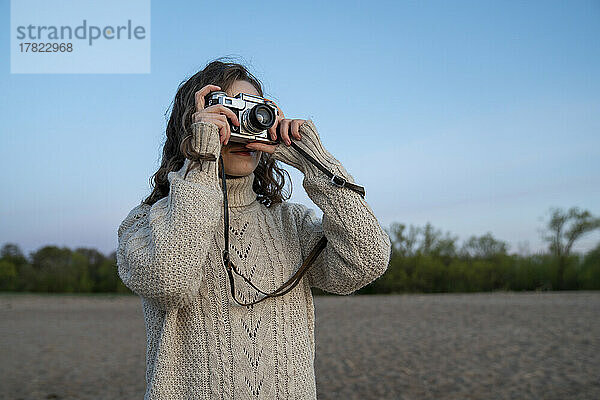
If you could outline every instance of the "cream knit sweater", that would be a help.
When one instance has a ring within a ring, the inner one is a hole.
[[[183,178],[189,159],[180,170],[169,173],[170,193],[151,206],[142,203],[131,210],[118,229],[117,271],[124,284],[141,297],[147,338],[145,399],[316,399],[315,369],[314,308],[310,286],[341,295],[350,294],[381,276],[387,268],[391,250],[390,240],[367,203],[357,192],[332,185],[326,175],[290,146],[281,143],[272,156],[304,173],[303,185],[308,195],[323,212],[322,220],[316,217],[314,211],[301,204],[285,202],[268,207],[256,201],[253,185],[254,173],[244,177],[227,180],[230,223],[230,248],[232,261],[260,290],[272,292],[294,273],[323,234],[328,238],[327,245],[300,283],[286,295],[268,299],[251,306],[240,306],[231,298],[228,277],[222,261],[224,245],[223,197],[217,161],[203,161],[202,170],[194,169]],[[353,178],[323,146],[313,122],[309,120],[300,127],[302,139],[296,142],[331,171],[354,183]],[[192,125],[196,150],[213,154],[218,158],[221,148],[217,125],[200,122]],[[263,297],[234,273],[236,295],[241,302],[248,302]]]

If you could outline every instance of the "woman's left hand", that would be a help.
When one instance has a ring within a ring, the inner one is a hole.
[[[276,147],[282,143],[288,146],[291,145],[290,135],[297,140],[301,140],[301,135],[298,128],[306,121],[301,119],[285,119],[284,115],[281,109],[277,105],[278,111],[278,115],[277,120],[273,126],[267,130],[272,140],[277,140],[277,128],[279,128],[279,133],[281,136],[281,142],[277,145],[271,145],[259,142],[253,142],[245,144],[247,148],[266,152],[271,154],[275,151]]]

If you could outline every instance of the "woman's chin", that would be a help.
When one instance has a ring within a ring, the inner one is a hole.
[[[253,169],[249,168],[236,168],[238,169],[230,170],[228,173],[226,170],[227,175],[235,177],[239,177],[246,176],[252,173],[253,171]]]

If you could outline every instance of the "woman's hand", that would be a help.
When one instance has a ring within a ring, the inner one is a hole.
[[[290,146],[291,142],[290,135],[297,140],[301,140],[301,135],[298,128],[306,121],[301,119],[285,119],[284,115],[281,109],[276,105],[278,109],[278,116],[274,125],[267,130],[272,140],[277,140],[277,128],[279,128],[279,133],[281,136],[281,141],[278,145],[271,145],[259,142],[253,142],[245,144],[247,148],[266,152],[272,154],[275,150],[277,146],[281,144],[282,141],[285,145]]]
[[[195,93],[195,101],[196,111],[192,116],[192,123],[201,122],[211,122],[218,126],[220,133],[220,141],[222,145],[227,144],[231,135],[231,129],[227,117],[229,117],[234,124],[238,126],[240,125],[239,121],[235,113],[231,109],[219,104],[210,106],[205,109],[205,96],[209,94],[212,91],[221,90],[220,86],[208,84]]]

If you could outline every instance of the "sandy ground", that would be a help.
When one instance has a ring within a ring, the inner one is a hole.
[[[316,373],[319,399],[600,399],[600,292],[545,292],[541,293],[503,293],[316,297]],[[84,296],[0,294],[0,399],[142,399],[144,391],[145,337],[140,301],[135,296]]]

